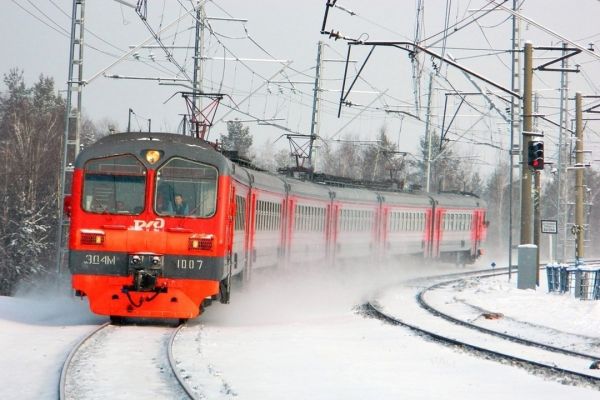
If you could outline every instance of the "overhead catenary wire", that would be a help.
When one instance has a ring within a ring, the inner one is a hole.
[[[302,90],[296,85],[290,85],[291,89],[288,88],[288,84],[277,84],[277,88],[285,88],[285,90],[295,90],[297,94],[292,100],[291,95],[289,100],[287,101],[291,103],[299,100],[300,99],[307,99],[311,94],[306,92]],[[404,99],[400,99],[396,98],[395,100],[392,98],[393,94],[389,92],[385,92],[387,93],[381,97],[381,101],[388,104],[392,102],[397,103],[408,103]],[[249,65],[250,69],[247,70],[251,73],[253,81],[255,78],[259,85],[267,74],[263,74],[256,69]],[[223,74],[219,77],[215,75],[215,88],[218,84],[220,87],[225,87],[224,84],[225,68],[223,68]],[[382,110],[381,107],[368,107],[366,112],[381,112],[383,116],[387,114]],[[306,71],[301,71],[291,72],[295,69],[289,68],[284,71],[289,75],[302,73],[306,75]],[[325,106],[328,111],[329,109],[329,105],[335,104],[335,103],[324,99]],[[255,39],[248,33],[247,38],[251,42]],[[260,43],[256,43],[257,48],[263,47]],[[283,106],[280,100],[279,104],[276,102],[273,104],[277,103],[279,107]],[[349,108],[347,112],[352,113],[352,108]],[[225,53],[227,51],[225,47],[221,50]],[[219,33],[213,30],[216,37]],[[227,45],[226,41],[221,39],[225,45]],[[219,44],[215,44],[215,48],[218,48]],[[160,37],[165,37],[164,32]],[[283,112],[288,110],[282,108]],[[268,53],[268,49],[264,49],[266,50],[266,54]],[[220,38],[224,38],[221,34]],[[444,48],[448,49],[451,47],[446,47]],[[248,110],[250,108],[248,102]],[[213,37],[211,34],[209,37]],[[215,70],[219,70],[216,67]],[[219,84],[219,78],[221,79]],[[256,88],[256,82],[254,85]],[[303,103],[302,106],[306,106]],[[176,37],[175,35],[173,41]],[[299,103],[294,103],[299,105]],[[245,29],[247,28],[245,25]],[[367,101],[363,102],[366,103]]]
[[[16,5],[28,14],[40,22],[61,35],[68,38],[70,37],[69,31],[58,23],[50,18],[47,14],[39,9],[39,7],[35,7],[40,13],[52,21],[52,25],[42,19],[29,10],[24,7],[15,0],[10,0]],[[109,42],[94,32],[87,28],[84,31],[94,37],[118,51],[124,53],[125,51],[117,46]],[[119,58],[120,55],[103,50],[86,42],[84,46],[102,54],[106,55],[112,58]],[[160,66],[154,65],[144,62],[149,67],[158,71],[166,72],[170,73],[170,71]],[[64,15],[70,19],[70,16],[52,0],[49,2]]]
[[[472,14],[467,17],[465,17],[459,21],[441,31],[422,40],[420,43],[421,44],[428,48],[437,44],[442,41],[447,40],[447,37],[456,33],[473,23],[479,19],[487,15],[499,6],[496,6],[495,8],[487,10],[485,8],[494,2],[494,0],[489,0],[485,5],[479,8],[476,12],[480,12],[484,13],[476,17]],[[431,43],[427,43],[431,40],[441,35],[443,35],[441,39],[438,39]],[[467,19],[471,19],[472,20],[461,26],[458,26]]]
[[[30,10],[26,9],[23,5],[19,3],[15,0],[11,0],[14,4],[20,8],[28,14],[40,22],[61,35],[65,37],[70,38],[70,33],[65,29],[61,27],[57,28],[54,24],[54,20],[52,25],[45,21],[41,18],[36,15]],[[112,57],[117,57],[117,55],[111,53],[98,48],[89,44],[85,44],[85,46],[93,50]]]
[[[213,35],[214,31],[208,22],[206,25],[208,28],[211,34],[215,39],[224,49],[226,51],[234,57],[237,58],[237,55],[224,44],[217,36]],[[241,66],[242,65],[249,71],[260,78],[264,81],[267,81],[264,76],[256,71],[244,62],[240,62]],[[303,72],[292,69],[290,69],[300,74],[304,74]],[[256,43],[263,51],[267,51],[263,47]],[[299,91],[304,95],[308,96],[310,94]],[[185,11],[192,16],[194,15],[188,10]],[[265,53],[274,58],[274,56],[268,52]],[[296,88],[292,87],[293,90],[297,90]],[[282,85],[277,85],[280,86]]]

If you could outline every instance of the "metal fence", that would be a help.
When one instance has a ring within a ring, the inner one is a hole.
[[[565,264],[550,264],[546,266],[546,270],[548,285],[548,291],[558,293],[570,293],[576,298],[583,300],[600,300],[600,266],[576,266]]]

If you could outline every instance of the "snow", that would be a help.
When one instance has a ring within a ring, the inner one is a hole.
[[[31,298],[18,298],[0,297],[0,342],[3,346],[0,361],[0,370],[3,378],[0,387],[0,399],[57,399],[61,365],[71,348],[89,331],[102,320],[88,312],[86,303],[68,297],[56,296],[52,298],[43,298],[38,296]]]
[[[75,399],[107,399],[106,393],[112,393],[110,398],[127,397],[132,398],[187,398],[182,388],[177,391],[172,383],[175,378],[164,355],[167,344],[173,329],[162,326],[146,326],[110,326],[102,330],[83,345],[82,351],[78,351],[73,358],[71,366],[73,370],[66,382],[66,392],[73,395]],[[124,352],[124,343],[130,344]],[[132,370],[132,359],[136,360]]]
[[[325,272],[313,270],[300,273],[288,272],[255,274],[252,283],[232,294],[232,305],[213,304],[203,316],[189,323],[175,340],[174,357],[196,391],[209,399],[366,399],[430,399],[434,398],[489,399],[524,398],[534,399],[599,398],[595,389],[566,385],[510,365],[480,358],[426,339],[406,329],[366,317],[356,311],[356,307],[377,295],[378,301],[388,301],[384,308],[401,310],[406,304],[393,302],[394,294],[414,285],[410,278],[452,272],[449,266],[426,267],[415,265],[370,269],[330,268]],[[106,319],[91,315],[85,302],[49,290],[36,296],[0,297],[0,341],[2,345],[0,398],[56,399],[61,365],[72,346]],[[598,342],[600,302],[574,300],[568,295],[547,294],[543,285],[535,291],[515,289],[516,277],[509,283],[505,276],[471,281],[468,285],[449,287],[431,294],[431,301],[446,305],[450,311],[463,315],[476,314],[478,308],[502,313],[509,321],[526,321]],[[120,365],[113,373],[116,385],[103,385],[101,396],[90,394],[89,398],[134,398],[135,386],[152,385],[130,355],[130,340],[114,340],[94,368],[111,370],[111,361]],[[135,326],[135,335],[122,328],[122,332],[153,348],[164,342],[164,331],[154,326]],[[157,368],[164,367],[164,360],[156,353],[151,356]],[[514,329],[518,327],[527,333],[528,327],[503,321]],[[153,399],[169,398],[167,394],[154,392]],[[123,370],[130,371],[132,376],[122,377]]]
[[[541,275],[541,284],[539,290],[520,290],[515,288],[515,282],[510,282],[504,277],[497,277],[485,279],[481,282],[474,281],[471,290],[453,288],[454,297],[458,300],[493,312],[500,309],[504,315],[520,321],[526,321],[532,324],[543,325],[554,327],[564,332],[592,337],[600,338],[600,301],[582,301],[569,294],[547,293],[547,287],[545,276]]]

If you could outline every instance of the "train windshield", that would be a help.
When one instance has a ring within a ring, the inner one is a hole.
[[[156,188],[154,207],[157,214],[165,216],[188,216],[206,218],[214,215],[216,208],[216,196],[218,172],[216,168],[212,166],[180,158],[172,158],[157,171]]]
[[[117,156],[90,160],[85,165],[85,172],[83,190],[83,209],[88,212],[101,213],[137,215],[144,210],[144,201],[146,168],[134,156],[130,155]]]

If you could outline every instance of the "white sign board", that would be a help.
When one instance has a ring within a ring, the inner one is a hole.
[[[557,234],[557,221],[555,220],[541,220],[541,231],[542,233],[551,234]]]

